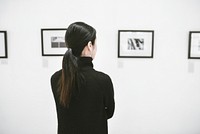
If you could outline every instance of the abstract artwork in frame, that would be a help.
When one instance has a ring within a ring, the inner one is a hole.
[[[66,46],[64,37],[67,29],[62,28],[56,29],[57,28],[52,28],[50,29],[41,29],[41,35],[42,51],[42,56],[63,56],[66,51],[67,51],[67,47]]]
[[[152,30],[118,30],[118,57],[121,58],[153,58],[154,36],[154,31]]]
[[[7,32],[5,31],[0,31],[0,58],[8,58],[7,49]]]
[[[189,42],[188,55],[188,59],[200,59],[200,31],[190,31],[189,34]]]

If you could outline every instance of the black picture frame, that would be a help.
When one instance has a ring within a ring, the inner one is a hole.
[[[8,58],[7,45],[7,31],[0,31],[0,58]]]
[[[200,31],[189,31],[189,43],[188,47],[189,45],[188,50],[188,59],[200,59]]]
[[[65,44],[65,39],[64,41],[65,34],[67,30],[66,28],[42,28],[41,31],[41,40],[42,52],[42,56],[63,56],[64,54],[67,50],[67,48]]]
[[[118,58],[153,58],[154,46],[154,30],[118,30]]]

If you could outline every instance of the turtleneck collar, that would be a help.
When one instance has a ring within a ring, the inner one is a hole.
[[[92,59],[93,61],[92,57],[80,57],[78,60],[78,66],[82,68],[83,67],[92,67],[93,69],[93,66]]]

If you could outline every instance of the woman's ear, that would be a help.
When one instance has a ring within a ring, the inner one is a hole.
[[[93,50],[93,46],[91,41],[89,41],[87,45],[90,52],[91,51]]]

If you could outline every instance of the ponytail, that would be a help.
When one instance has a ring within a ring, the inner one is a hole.
[[[78,70],[78,62],[77,64],[78,57],[80,57],[82,52],[84,48],[87,44],[90,41],[94,42],[96,38],[96,31],[94,28],[87,24],[82,22],[74,22],[76,23],[72,23],[67,29],[65,36],[65,42],[68,49],[63,58],[62,67],[62,72],[61,79],[60,79],[58,92],[60,96],[59,97],[60,103],[61,105],[69,107],[70,100],[72,96],[72,94],[77,96],[80,88],[84,88],[84,75],[80,72]],[[73,89],[78,89],[76,90]],[[72,92],[73,90],[73,94]]]
[[[75,86],[77,74],[78,72],[77,57],[75,57],[72,53],[71,47],[70,49],[69,47],[65,54],[63,58],[62,65],[62,73],[60,82],[60,86],[59,90],[60,96],[59,95],[60,103],[61,105],[69,107],[70,97],[71,99],[72,90]]]

